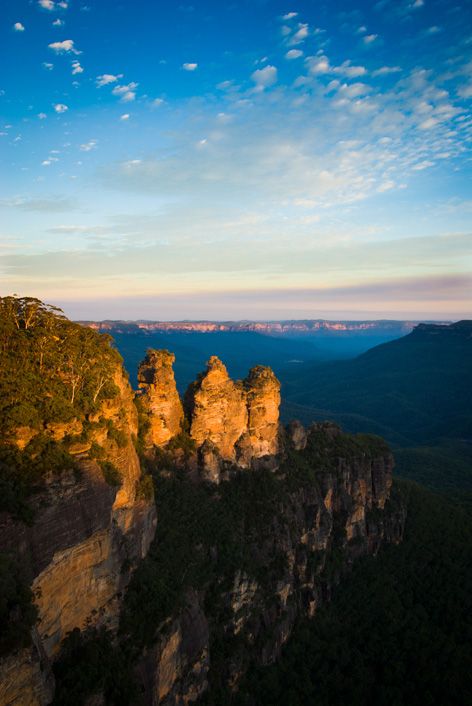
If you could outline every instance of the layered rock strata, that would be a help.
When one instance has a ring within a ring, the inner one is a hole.
[[[230,695],[236,688],[251,664],[271,664],[277,659],[297,620],[314,616],[319,605],[328,600],[335,585],[359,556],[376,554],[383,542],[400,542],[405,520],[405,509],[399,501],[389,502],[392,482],[393,458],[388,448],[377,441],[345,436],[333,424],[316,424],[307,431],[297,424],[290,427],[284,440],[287,457],[273,476],[272,491],[268,491],[267,503],[271,503],[275,493],[277,500],[265,521],[246,518],[240,541],[244,544],[245,556],[254,557],[252,570],[244,560],[228,574],[215,573],[217,580],[187,594],[180,609],[157,631],[155,645],[144,653],[138,671],[145,695],[145,703],[151,706],[185,706],[209,689],[225,687]],[[209,546],[197,549],[207,563],[206,576],[212,576],[211,564],[218,565],[218,547],[209,537]],[[306,469],[306,475],[300,476],[300,468]],[[239,536],[242,527],[234,527]],[[241,511],[249,512],[246,505]]]
[[[190,434],[200,451],[200,461],[209,480],[218,480],[218,469],[222,470],[220,462],[234,464],[243,468],[249,468],[262,458],[275,458],[279,450],[278,432],[280,397],[280,384],[270,368],[259,366],[252,369],[245,380],[234,382],[230,379],[225,365],[214,355],[209,361],[207,369],[187,391],[186,401],[190,422]]]
[[[184,416],[182,404],[177,389],[172,366],[175,360],[175,356],[166,350],[157,350],[149,349],[145,358],[139,367],[138,374],[138,382],[141,393],[139,397],[143,411],[147,418],[149,427],[146,431],[144,441],[147,448],[163,446],[181,431]]]
[[[229,377],[226,367],[216,355],[209,359],[206,369],[188,389],[185,397],[186,425],[195,444],[199,466],[204,478],[212,482],[219,482],[223,468],[230,465],[246,468],[254,467],[260,459],[272,460],[273,465],[279,450],[279,424],[280,384],[270,368],[256,365],[243,381],[234,381]],[[184,411],[178,394],[172,367],[174,356],[165,350],[149,350],[139,369],[138,376],[140,391],[138,398],[148,424],[144,437],[146,449],[165,447],[168,442],[179,434],[184,424]]]
[[[104,401],[96,414],[89,417],[90,424],[99,421],[85,439],[71,440],[68,446],[76,461],[77,470],[53,474],[47,479],[44,488],[30,500],[34,510],[34,524],[29,526],[4,513],[0,514],[0,552],[16,556],[30,579],[39,615],[32,647],[13,654],[0,663],[0,689],[9,695],[1,702],[3,706],[21,704],[41,705],[49,703],[52,691],[50,665],[59,652],[62,640],[75,627],[104,625],[112,629],[117,627],[120,608],[120,596],[138,562],[146,555],[156,529],[156,510],[152,499],[143,497],[140,488],[142,473],[132,438],[138,434],[137,415],[131,388],[120,367],[116,369],[113,381],[119,392],[115,397]],[[92,449],[100,446],[102,463],[112,464],[119,476],[119,486],[113,486],[106,482],[101,464],[91,456]],[[54,432],[56,441],[64,442],[71,425],[55,425]],[[20,676],[14,684],[11,674],[25,675],[23,686]]]

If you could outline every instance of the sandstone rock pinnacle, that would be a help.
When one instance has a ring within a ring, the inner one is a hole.
[[[173,369],[175,355],[166,350],[159,350],[149,349],[144,360],[139,367],[138,378],[139,387],[142,391],[140,398],[142,407],[147,414],[149,422],[149,428],[145,434],[145,446],[163,446],[181,431],[184,416],[182,404],[177,389]]]
[[[229,377],[225,366],[215,355],[208,360],[207,369],[190,388],[188,396],[191,418],[190,434],[199,448],[207,440],[211,441],[223,460],[235,461],[235,445],[240,436],[247,430],[248,414],[244,390],[242,383],[232,381]]]

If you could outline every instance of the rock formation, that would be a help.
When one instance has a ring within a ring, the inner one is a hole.
[[[270,368],[259,366],[252,369],[244,381],[233,382],[229,377],[225,366],[215,355],[209,359],[207,370],[190,387],[186,396],[186,405],[188,409],[190,424],[190,434],[200,451],[200,457],[205,477],[218,481],[217,458],[244,468],[252,467],[257,459],[266,458],[274,459],[278,452],[278,428],[280,397],[280,384]]]
[[[145,444],[148,448],[154,446],[160,447],[167,443],[180,432],[184,416],[182,404],[177,389],[172,366],[176,357],[166,350],[157,350],[149,349],[145,358],[139,367],[138,376],[139,387],[142,391],[140,397],[141,405],[149,423],[149,428],[145,434]]]
[[[181,599],[171,619],[156,631],[154,647],[145,651],[139,663],[139,671],[146,706],[184,706],[216,685],[229,689],[226,704],[251,664],[272,664],[278,657],[296,622],[313,616],[320,605],[328,600],[334,587],[359,556],[376,554],[383,542],[401,541],[406,513],[401,503],[388,505],[392,481],[393,458],[386,444],[345,435],[331,423],[313,425],[307,432],[298,424],[293,442],[288,431],[287,445],[304,444],[305,448],[290,456],[265,482],[264,504],[277,509],[268,512],[265,519],[257,515],[258,503],[248,495],[241,497],[236,518],[240,513],[244,516],[238,523],[232,515],[230,531],[238,538],[238,560],[226,564],[226,573],[222,573],[218,555],[225,550],[225,541],[220,548],[216,536],[209,532],[206,545],[200,543],[193,551],[201,558],[199,568],[205,578],[203,585],[193,585]],[[213,503],[219,503],[220,490],[214,490]],[[179,517],[179,525],[186,527],[185,517]]]
[[[104,401],[97,412],[89,417],[90,430],[87,436],[70,437],[70,429],[81,431],[83,423],[53,425],[43,431],[57,441],[66,443],[76,462],[77,470],[65,470],[46,479],[45,487],[33,496],[34,523],[31,527],[7,513],[0,513],[0,552],[15,556],[30,578],[39,620],[33,632],[32,646],[13,653],[0,663],[0,704],[42,706],[50,703],[54,689],[51,666],[67,633],[76,627],[105,625],[113,630],[119,625],[120,598],[138,562],[146,555],[156,529],[156,511],[152,498],[146,498],[140,491],[142,474],[132,437],[138,434],[136,410],[130,386],[119,365],[113,379],[118,394]],[[112,464],[120,479],[120,485],[112,486],[106,482],[102,468],[103,463]],[[94,459],[92,450],[101,448],[100,462]]]
[[[245,390],[242,383],[232,381],[229,377],[225,366],[216,356],[212,356],[208,362],[207,369],[191,387],[187,395],[187,400],[190,410],[190,434],[199,448],[207,440],[211,442],[224,461],[236,461],[235,448],[236,442],[247,431],[248,415]]]
[[[53,470],[49,466],[28,498],[33,511],[30,525],[12,510],[0,513],[0,554],[15,557],[32,589],[39,620],[25,623],[32,636],[0,659],[0,706],[48,706],[54,697],[53,666],[68,632],[75,628],[108,627],[116,638],[111,650],[120,650],[120,638],[130,642],[124,667],[139,679],[145,705],[186,706],[201,697],[212,682],[233,692],[250,665],[274,662],[298,618],[312,615],[353,560],[362,555],[376,553],[383,541],[400,541],[405,517],[401,505],[389,506],[393,461],[387,446],[377,439],[346,436],[332,423],[314,425],[307,431],[295,423],[285,432],[279,430],[280,384],[271,370],[257,365],[244,381],[232,382],[223,363],[215,355],[186,395],[187,422],[195,447],[176,449],[187,473],[173,474],[163,466],[173,454],[161,453],[153,468],[163,490],[167,481],[173,490],[163,494],[161,537],[150,549],[156,528],[156,511],[148,478],[144,477],[135,448],[139,421],[134,396],[120,363],[111,353],[106,366],[100,367],[99,350],[109,350],[101,343],[89,348],[97,356],[87,369],[93,383],[84,379],[81,406],[67,395],[61,402],[71,414],[9,426],[0,439],[0,449],[25,454],[31,442],[40,442],[60,453]],[[185,421],[172,370],[173,354],[150,350],[139,370],[140,406],[148,423],[144,438],[147,448],[164,447],[179,434]],[[200,463],[200,476],[216,485],[224,476],[230,483],[217,487],[197,485],[187,453]],[[71,366],[60,370],[68,386],[77,380],[71,372],[81,349],[70,347]],[[100,680],[88,703],[106,703]],[[8,620],[16,621],[22,605],[15,596]],[[236,485],[230,485],[235,466],[243,470]],[[38,409],[49,411],[43,395],[36,397]],[[144,558],[143,572],[131,575]],[[67,335],[78,334],[69,321]],[[122,601],[126,592],[139,600]],[[167,555],[161,538],[168,538]],[[37,372],[35,357],[30,371]],[[91,363],[84,353],[81,363]]]

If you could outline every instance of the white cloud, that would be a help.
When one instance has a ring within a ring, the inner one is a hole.
[[[42,112],[41,111],[38,115],[38,117],[41,121],[42,120],[47,118],[47,114],[46,114]]]
[[[48,70],[52,70],[54,68],[54,64],[47,62],[43,62],[43,67]]]
[[[315,74],[319,74],[328,73],[331,69],[328,57],[323,55],[316,57],[308,57],[307,62],[309,69],[310,73]]]
[[[116,82],[123,77],[123,74],[116,75],[108,74],[104,74],[96,77],[96,84],[99,88]]]
[[[459,96],[466,99],[472,97],[472,83],[470,83],[459,87],[457,91]]]
[[[121,121],[125,121],[129,120],[130,116],[131,115],[127,113],[122,115],[121,114],[120,119]]]
[[[164,104],[165,102],[165,100],[161,98],[157,98],[152,101],[152,106],[154,107],[158,107]]]
[[[131,102],[135,100],[136,94],[136,89],[139,84],[135,82],[131,82],[128,84],[115,86],[112,91],[113,94],[120,97],[121,102]]]
[[[412,3],[411,8],[413,9],[417,9],[423,7],[425,3],[424,4],[424,0],[416,0]]]
[[[428,130],[434,128],[438,123],[437,119],[433,118],[435,117],[430,117],[425,120],[419,124],[419,128],[422,130]]]
[[[345,97],[350,99],[362,96],[369,92],[371,89],[369,85],[359,82],[352,84],[344,84],[339,87],[339,93]]]
[[[63,20],[58,18],[52,22],[52,25],[56,27],[60,27],[64,25],[65,24]]]
[[[67,105],[60,103],[53,105],[55,112],[59,113],[63,113],[67,111],[69,109]]]
[[[338,74],[343,75],[349,78],[353,78],[365,75],[367,72],[366,67],[362,66],[351,65],[350,59],[344,62],[340,66],[333,69],[333,72]]]
[[[68,2],[65,2],[64,0],[57,3],[57,5],[63,9],[67,9],[68,7]]]
[[[392,180],[388,180],[386,181],[381,183],[378,188],[377,191],[381,193],[383,193],[392,189],[396,186],[396,183]]]
[[[16,22],[13,26],[14,31],[17,32],[21,32],[25,31],[25,29],[24,25],[20,22]]]
[[[262,69],[258,69],[251,75],[251,79],[253,80],[256,85],[256,90],[262,91],[266,88],[271,86],[276,83],[277,79],[277,67],[269,65]]]
[[[432,167],[435,163],[431,161],[427,160],[425,160],[413,166],[412,169],[415,171],[421,171],[428,168]]]
[[[74,45],[74,40],[68,39],[61,42],[54,42],[49,44],[48,47],[57,53],[72,53],[77,55],[82,53],[76,49]]]
[[[364,44],[368,45],[373,43],[378,37],[378,35],[376,34],[371,34],[363,37],[363,40]]]
[[[86,152],[92,151],[96,147],[97,143],[97,140],[93,139],[88,142],[80,145],[80,150]]]
[[[401,72],[402,68],[398,66],[394,66],[390,67],[388,66],[384,66],[372,72],[372,76],[376,77],[377,76],[387,75],[395,73]]]
[[[308,37],[309,31],[308,24],[304,23],[298,23],[298,29],[292,36],[289,41],[289,44],[298,44],[304,41]]]
[[[84,70],[79,61],[73,61],[72,64],[72,75],[80,74],[84,72]]]
[[[302,56],[303,56],[303,52],[301,50],[295,49],[291,49],[285,54],[285,58],[290,60],[298,58]]]
[[[298,12],[290,12],[282,16],[282,19],[285,20],[289,20],[294,18],[298,16]]]
[[[194,71],[198,68],[198,64],[196,63],[184,63],[182,66],[183,70],[191,72]]]
[[[38,3],[41,8],[51,11],[55,9],[55,3],[51,0],[38,0]]]

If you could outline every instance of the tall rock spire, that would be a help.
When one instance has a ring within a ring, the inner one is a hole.
[[[172,365],[175,360],[175,355],[166,350],[160,350],[148,349],[146,356],[138,369],[138,379],[139,387],[142,391],[140,397],[142,407],[148,417],[149,427],[145,434],[145,443],[146,447],[163,446],[181,431],[184,416],[182,404],[177,389]]]

